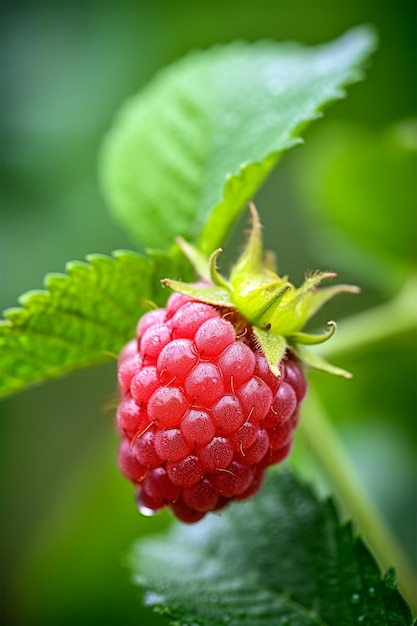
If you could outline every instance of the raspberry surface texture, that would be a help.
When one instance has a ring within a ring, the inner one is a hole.
[[[291,448],[293,431],[297,424],[300,404],[306,392],[306,382],[301,364],[288,348],[279,364],[279,377],[273,374],[249,324],[235,309],[207,304],[175,292],[170,298],[165,309],[158,309],[145,314],[138,323],[136,339],[130,342],[121,353],[118,366],[119,391],[121,400],[117,413],[117,426],[122,438],[119,450],[119,466],[122,473],[135,485],[137,506],[142,513],[151,514],[167,505],[182,522],[192,523],[200,520],[207,512],[219,510],[230,502],[250,497],[260,488],[266,467],[284,460]]]

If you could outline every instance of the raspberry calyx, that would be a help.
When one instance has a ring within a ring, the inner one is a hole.
[[[327,362],[316,354],[312,354],[304,347],[325,342],[332,337],[336,329],[335,321],[328,321],[329,330],[321,335],[313,335],[302,332],[304,325],[328,300],[341,293],[359,293],[359,287],[344,284],[318,289],[322,282],[337,277],[334,272],[315,272],[307,275],[303,284],[297,288],[286,277],[280,278],[275,270],[273,254],[268,250],[264,255],[262,241],[262,229],[256,207],[250,202],[252,225],[247,244],[241,256],[232,269],[228,280],[219,274],[215,263],[222,249],[214,251],[208,261],[187,243],[178,241],[204,282],[196,285],[168,279],[161,282],[176,292],[217,307],[226,307],[237,311],[251,327],[273,373],[279,375],[278,365],[287,350],[293,351],[305,365],[336,375],[351,378],[350,373]]]

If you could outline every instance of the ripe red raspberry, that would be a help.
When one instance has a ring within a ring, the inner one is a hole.
[[[267,466],[283,460],[289,452],[300,403],[306,393],[306,383],[300,362],[288,349],[279,365],[280,377],[273,374],[250,326],[236,310],[203,303],[174,292],[164,309],[149,312],[142,317],[137,328],[137,338],[126,346],[119,359],[119,389],[121,400],[117,414],[117,425],[122,437],[119,453],[119,465],[123,474],[136,485],[136,499],[139,509],[148,515],[167,505],[181,521],[192,523],[199,520],[209,511],[216,511],[231,501],[249,497],[259,489]]]

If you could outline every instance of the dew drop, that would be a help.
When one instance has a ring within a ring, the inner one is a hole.
[[[355,604],[359,604],[360,600],[360,595],[357,593],[353,593],[351,597],[351,603],[357,605]]]
[[[370,596],[373,597],[377,596],[376,595],[376,589],[374,587],[370,587],[368,591]]]
[[[157,512],[157,511],[143,505],[138,505],[138,509],[141,514],[147,517],[151,517],[155,515]]]
[[[366,616],[362,615],[358,617],[357,621],[360,623],[362,623],[364,621],[365,617]]]

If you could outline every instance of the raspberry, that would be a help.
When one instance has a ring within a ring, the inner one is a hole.
[[[302,367],[307,365],[325,372],[350,378],[350,373],[332,365],[316,354],[309,354],[308,347],[329,340],[335,332],[336,324],[330,320],[326,333],[316,335],[303,332],[305,324],[327,300],[342,292],[358,293],[358,288],[348,285],[337,285],[315,293],[322,282],[335,277],[330,271],[309,273],[300,287],[291,284],[286,277],[279,277],[274,270],[273,255],[263,253],[261,224],[255,207],[250,203],[252,226],[246,246],[227,280],[219,274],[216,262],[220,249],[212,253],[208,259],[200,251],[178,238],[178,243],[201,279],[200,283],[188,284],[167,278],[160,282],[174,290],[165,307],[148,312],[137,322],[136,335],[123,349],[118,361],[118,387],[121,400],[117,413],[117,427],[122,439],[119,451],[120,470],[135,486],[135,498],[139,510],[147,516],[167,506],[183,522],[194,523],[211,511],[219,511],[230,502],[250,497],[261,487],[266,468],[284,460],[291,450],[294,430],[298,425],[301,403],[308,388]]]
[[[279,377],[273,374],[249,324],[235,309],[210,305],[175,292],[164,308],[146,313],[138,323],[136,339],[129,342],[119,358],[119,391],[121,399],[117,414],[117,426],[122,438],[119,451],[119,465],[123,474],[136,485],[136,502],[141,512],[150,515],[167,505],[182,522],[191,523],[198,521],[209,511],[217,511],[232,501],[249,497],[260,488],[266,467],[285,458],[290,450],[293,431],[298,420],[299,405],[305,394],[306,383],[300,363],[288,349],[279,365]]]

